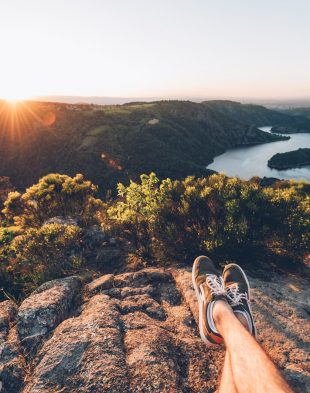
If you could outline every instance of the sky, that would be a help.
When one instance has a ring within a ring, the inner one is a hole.
[[[111,97],[230,97],[285,98],[310,96],[310,0],[305,0],[0,0],[0,98],[27,98],[46,95],[106,96]]]

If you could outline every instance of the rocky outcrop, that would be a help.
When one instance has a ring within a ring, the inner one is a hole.
[[[20,344],[16,332],[16,327],[15,325],[17,309],[13,302],[9,301],[0,302],[0,387],[2,387],[1,392],[20,392],[24,383],[24,378],[25,380],[27,366],[23,356],[19,344]]]
[[[24,300],[19,308],[16,320],[17,331],[20,341],[21,346],[26,357],[33,358],[36,354],[38,348],[56,326],[70,315],[73,306],[78,300],[81,287],[81,282],[78,277],[70,277],[51,281],[44,284],[35,291],[31,296]]]
[[[223,347],[207,349],[199,337],[196,324],[197,314],[197,303],[191,282],[191,272],[184,268],[147,268],[140,271],[115,275],[111,274],[100,277],[82,287],[81,281],[76,277],[55,280],[43,285],[21,304],[18,311],[12,302],[0,302],[0,379],[3,385],[1,393],[40,393],[137,392],[189,392],[193,393],[215,392],[224,354]],[[255,278],[250,280],[253,287],[253,305],[260,341],[284,373],[297,392],[305,392],[309,375],[306,350],[307,340],[306,332],[309,327],[309,292],[303,279],[292,276],[284,277],[277,276],[268,282]]]

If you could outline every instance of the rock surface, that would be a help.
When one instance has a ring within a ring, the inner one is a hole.
[[[19,308],[16,320],[17,332],[20,340],[20,344],[26,357],[33,358],[36,354],[37,350],[40,345],[54,329],[57,325],[69,316],[73,306],[79,299],[79,295],[81,287],[81,282],[78,277],[69,277],[62,279],[54,280],[46,283],[39,287],[31,296],[24,300]]]
[[[1,392],[17,392],[21,391],[25,378],[27,366],[19,346],[19,341],[16,332],[15,320],[17,311],[16,307],[13,302],[9,301],[0,302],[0,380]]]
[[[143,392],[170,392],[203,393],[216,391],[224,354],[223,347],[207,349],[199,337],[197,329],[197,303],[191,282],[191,272],[184,268],[148,268],[136,272],[102,276],[81,288],[81,282],[77,277],[55,280],[43,285],[21,304],[18,310],[11,302],[0,302],[0,380],[2,384],[1,393],[38,393]],[[258,339],[289,380],[296,392],[306,392],[309,385],[309,360],[306,350],[309,327],[309,291],[304,280],[293,276],[274,276],[270,282],[249,278],[253,289],[253,309],[259,335]]]

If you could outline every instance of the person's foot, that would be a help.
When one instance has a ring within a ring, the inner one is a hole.
[[[246,319],[248,327],[249,332],[256,338],[256,329],[253,318],[250,303],[250,286],[246,275],[241,267],[236,264],[232,263],[225,266],[223,273],[223,277],[225,286],[227,299],[229,304],[232,308],[235,314],[240,314]]]
[[[223,339],[216,328],[213,318],[213,308],[216,301],[221,300],[227,302],[225,288],[223,278],[218,273],[212,261],[205,256],[200,256],[195,259],[192,270],[192,278],[194,289],[195,289],[199,305],[199,330],[202,340],[209,346],[220,344],[223,340]]]

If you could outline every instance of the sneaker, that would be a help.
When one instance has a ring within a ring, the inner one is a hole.
[[[250,302],[250,285],[245,273],[241,267],[236,264],[232,263],[225,266],[223,273],[224,282],[226,290],[227,299],[229,304],[233,309],[234,313],[239,313],[243,315],[246,319],[248,323],[249,331],[256,338],[256,329],[253,318],[252,313]]]
[[[212,261],[208,258],[204,256],[200,256],[195,259],[192,270],[192,280],[199,304],[199,330],[202,340],[209,346],[211,346],[222,343],[223,339],[216,328],[213,318],[213,309],[214,305],[217,300],[226,300],[226,293],[223,278],[218,273]]]

